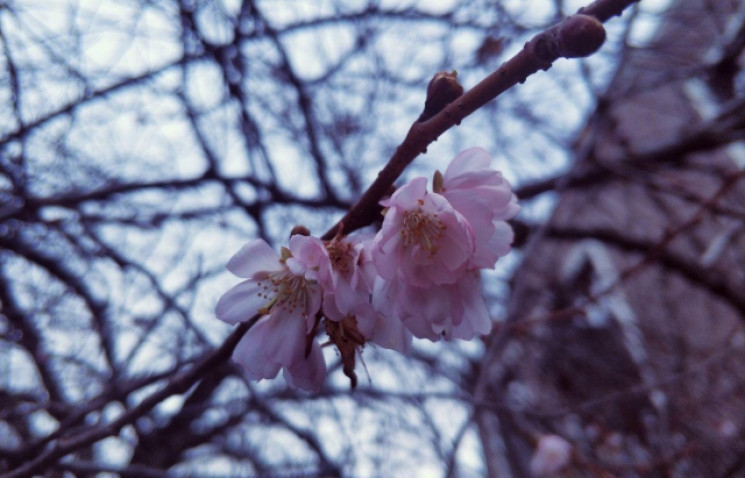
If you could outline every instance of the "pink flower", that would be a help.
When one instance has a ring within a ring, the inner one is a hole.
[[[330,241],[324,242],[318,239],[310,239],[307,244],[309,255],[315,259],[308,264],[323,290],[323,314],[326,319],[338,322],[347,317],[354,317],[358,329],[368,341],[375,336],[380,336],[379,329],[383,324],[371,303],[372,290],[376,275],[376,271],[372,261],[370,246],[372,237],[364,234],[357,236],[340,236]]]
[[[372,260],[370,245],[371,238],[364,236],[346,236],[333,239],[324,244],[328,259],[321,267],[324,292],[323,309],[326,318],[337,321],[349,315],[356,315],[359,311],[367,309],[370,305],[370,297],[376,273]]]
[[[232,358],[242,365],[249,379],[274,378],[282,367],[289,383],[304,389],[319,390],[325,378],[326,367],[317,344],[311,340],[309,349],[306,345],[307,335],[312,332],[321,303],[321,288],[313,277],[313,264],[317,262],[311,242],[313,238],[297,235],[291,238],[289,249],[283,249],[282,258],[263,240],[255,240],[248,243],[231,258],[227,266],[229,270],[239,277],[246,279],[225,293],[218,302],[216,312],[218,318],[232,324],[248,320],[257,314],[264,316],[249,330],[236,347]]]
[[[376,282],[373,298],[373,304],[383,315],[400,321],[414,336],[435,341],[441,339],[471,339],[475,336],[487,334],[491,330],[492,322],[480,291],[481,287],[479,271],[469,270],[464,273],[460,280],[452,284],[443,284],[420,288],[399,279],[388,281],[380,279]]]
[[[568,464],[571,457],[572,446],[563,438],[557,435],[543,435],[539,438],[536,449],[530,461],[529,466],[532,475],[538,477],[554,475]]]
[[[385,348],[397,351],[403,354],[407,354],[411,351],[412,338],[412,334],[405,326],[398,316],[389,312],[385,311],[386,307],[375,306],[374,301],[364,313],[366,314],[357,314],[358,319],[362,316],[362,320],[358,320],[358,330],[365,336],[367,340]],[[376,282],[376,288],[379,280],[381,285],[388,283],[378,278]]]
[[[436,176],[434,189],[448,200],[454,209],[464,217],[474,231],[475,241],[475,250],[470,262],[473,267],[482,268],[493,268],[498,258],[508,253],[513,239],[512,228],[504,221],[515,216],[519,210],[516,197],[512,192],[510,185],[498,171],[490,168],[491,158],[488,152],[480,148],[470,148],[458,154],[449,165],[440,183]]]
[[[498,171],[489,168],[491,157],[484,149],[472,148],[458,154],[449,165],[444,175],[436,172],[431,193],[427,192],[425,178],[416,178],[398,190],[389,200],[381,202],[387,209],[382,228],[374,240],[373,259],[379,275],[373,293],[373,304],[382,316],[400,321],[415,336],[433,340],[457,338],[466,339],[490,332],[492,323],[480,291],[481,287],[479,269],[493,268],[498,258],[508,253],[513,239],[512,228],[504,221],[515,215],[519,209],[509,184]]]
[[[242,365],[249,379],[275,378],[281,369],[289,386],[319,391],[325,378],[326,367],[320,345],[313,339],[322,316],[329,339],[341,352],[344,373],[356,384],[355,358],[367,340],[407,354],[413,336],[431,339],[469,339],[489,332],[492,323],[482,296],[479,268],[493,268],[498,258],[510,250],[512,231],[506,220],[514,216],[519,209],[509,184],[498,172],[489,168],[490,156],[483,149],[473,148],[456,155],[444,174],[436,173],[432,192],[427,191],[425,178],[415,178],[381,203],[386,209],[382,228],[375,236],[339,237],[326,242],[312,236],[294,235],[280,257],[265,241],[250,241],[230,259],[228,269],[244,280],[220,297],[216,310],[218,318],[232,324],[260,317],[236,346],[233,358]]]
[[[458,280],[466,269],[474,251],[474,239],[472,229],[463,217],[453,209],[448,200],[439,194],[426,192],[426,178],[420,177],[411,181],[396,191],[389,200],[380,202],[387,207],[382,227],[374,239],[373,250],[373,260],[378,274],[385,279],[392,280],[400,275],[407,284],[423,287],[438,284],[451,284]]]
[[[371,249],[372,237],[364,234],[356,237],[351,236],[339,237],[325,244],[329,257],[329,271],[327,275],[331,280],[324,284],[324,297],[323,308],[325,317],[330,320],[339,321],[346,317],[355,317],[357,329],[367,341],[406,354],[410,351],[412,335],[399,320],[380,314],[371,303],[371,296],[377,275],[373,262]]]

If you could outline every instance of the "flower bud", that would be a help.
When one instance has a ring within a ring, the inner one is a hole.
[[[536,477],[550,476],[556,473],[566,466],[570,462],[572,445],[563,438],[557,435],[549,434],[551,435],[542,435],[538,440],[536,449],[530,461],[530,470],[532,475]]]
[[[310,231],[306,226],[302,225],[298,225],[294,226],[290,233],[290,237],[294,236],[295,235],[310,236]]]
[[[463,87],[457,82],[457,71],[453,70],[452,72],[441,71],[434,75],[427,88],[427,94],[424,109],[417,121],[421,122],[425,121],[439,113],[443,108],[463,94]]]

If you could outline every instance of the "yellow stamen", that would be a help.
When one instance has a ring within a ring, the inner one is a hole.
[[[446,227],[436,215],[425,212],[420,208],[420,209],[405,211],[403,221],[403,226],[401,231],[404,247],[408,247],[416,243],[434,255],[439,248],[438,241],[441,237]]]

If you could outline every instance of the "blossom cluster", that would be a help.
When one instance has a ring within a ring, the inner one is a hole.
[[[249,241],[226,264],[230,271],[244,280],[224,294],[217,303],[217,318],[233,324],[261,316],[236,346],[233,358],[242,365],[249,379],[275,378],[281,369],[288,385],[317,392],[325,380],[326,366],[317,337],[322,323],[330,342],[339,349],[345,373],[355,386],[354,362],[356,354],[368,342],[404,353],[408,353],[413,337],[431,339],[469,339],[489,332],[492,323],[481,293],[480,270],[494,268],[498,258],[508,253],[513,237],[511,228],[505,221],[513,217],[519,209],[510,185],[498,171],[490,168],[491,157],[484,149],[472,148],[460,153],[451,161],[444,174],[436,171],[431,192],[427,188],[427,178],[414,178],[381,202],[384,215],[381,229],[375,233],[340,235],[329,241],[296,233],[279,255],[263,240]]]

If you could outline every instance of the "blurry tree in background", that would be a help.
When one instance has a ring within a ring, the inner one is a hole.
[[[0,0],[0,475],[80,475],[109,471],[124,476],[530,476],[539,437],[558,434],[573,447],[560,476],[677,476],[737,477],[745,475],[745,138],[745,76],[741,72],[745,42],[745,3],[741,0],[644,0],[605,24],[609,37],[600,52],[585,60],[562,60],[508,91],[444,135],[407,169],[405,176],[430,175],[461,149],[477,145],[491,151],[521,200],[515,250],[484,281],[496,327],[490,336],[474,343],[417,341],[410,358],[367,346],[358,389],[350,391],[333,349],[325,350],[332,372],[321,394],[311,396],[287,388],[282,381],[245,382],[238,367],[226,360],[206,361],[231,330],[213,317],[216,300],[236,281],[224,270],[228,258],[249,238],[262,237],[279,247],[300,222],[319,236],[336,222],[371,182],[421,112],[427,82],[436,71],[456,69],[467,90],[520,49],[527,40],[584,5],[558,0],[506,1],[196,1],[180,0],[80,2]]]
[[[576,161],[568,174],[522,189],[537,193],[549,187],[560,195],[550,220],[532,226],[532,240],[525,248],[508,303],[507,325],[489,339],[489,348],[481,368],[476,401],[483,404],[478,421],[484,442],[504,444],[503,459],[495,451],[487,462],[494,477],[499,466],[509,466],[517,477],[525,475],[537,434],[557,433],[573,444],[575,452],[568,476],[745,476],[745,143],[745,76],[740,72],[745,44],[745,3],[738,1],[679,0],[665,14],[652,41],[640,49],[624,50],[618,69],[575,144]]]

